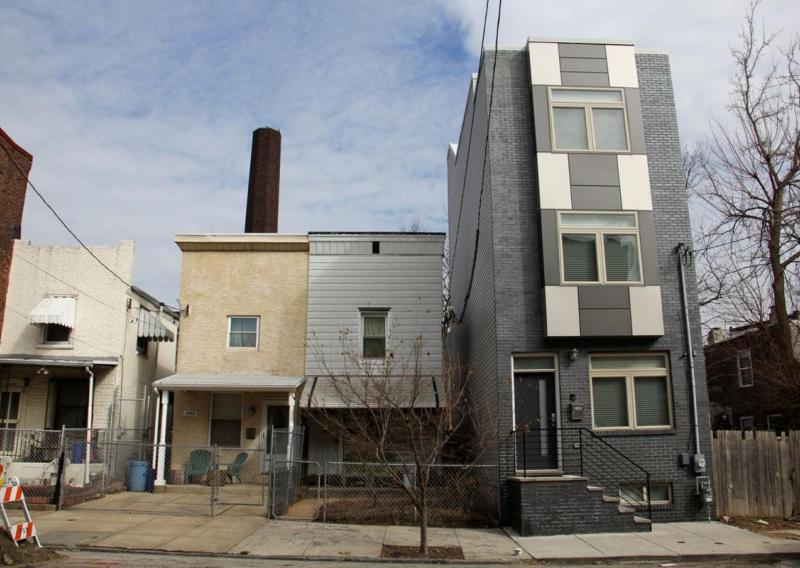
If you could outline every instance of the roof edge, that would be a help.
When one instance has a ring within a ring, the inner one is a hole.
[[[9,134],[0,127],[0,137],[4,138],[14,149],[23,154],[32,160],[33,160],[33,155],[13,140]]]

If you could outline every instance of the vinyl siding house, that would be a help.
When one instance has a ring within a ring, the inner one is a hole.
[[[523,48],[486,51],[480,75],[471,78],[460,138],[448,151],[448,184],[451,281],[448,346],[471,370],[471,396],[480,408],[485,429],[496,432],[499,442],[485,457],[500,468],[501,519],[523,534],[648,530],[650,521],[704,519],[708,511],[697,492],[708,471],[700,454],[709,454],[708,405],[701,352],[695,360],[696,394],[687,367],[676,247],[691,237],[668,55],[635,49],[630,42],[532,39]],[[693,345],[700,345],[694,272],[688,266],[685,273]]]
[[[156,299],[137,288],[123,284],[79,246],[41,246],[17,239],[14,244],[0,351],[0,427],[4,428],[0,447],[21,463],[34,446],[47,443],[42,437],[42,430],[58,430],[62,428],[112,430],[118,439],[145,440],[153,401],[149,396],[152,381],[174,372],[177,316]],[[134,245],[130,240],[115,246],[93,246],[91,251],[125,281],[130,281],[133,275]]]
[[[262,465],[248,463],[245,469],[255,480],[269,468],[271,432],[275,429],[293,430],[299,423],[298,399],[303,391],[304,377],[308,272],[308,236],[248,232],[244,234],[188,234],[175,236],[182,253],[180,303],[182,311],[181,342],[178,352],[176,373],[155,383],[161,402],[159,417],[159,441],[176,445],[168,457],[163,451],[158,458],[156,485],[166,485],[169,472],[176,481],[180,479],[193,450],[218,446],[223,450],[222,460],[232,459],[243,450],[248,452],[248,460],[263,459]],[[255,451],[266,447],[266,453]]]
[[[306,387],[299,404],[309,413],[356,407],[357,401],[343,399],[331,382],[344,377],[358,380],[358,374],[374,368],[370,366],[352,364],[353,358],[374,362],[375,376],[382,376],[384,359],[391,358],[392,364],[389,379],[394,378],[399,386],[420,379],[409,372],[409,362],[415,356],[417,340],[422,347],[419,373],[436,380],[440,379],[442,371],[441,313],[442,307],[442,258],[445,234],[441,233],[348,233],[309,233],[309,253],[307,335],[305,358]],[[308,459],[320,463],[341,461],[349,457],[348,450],[309,416],[306,421],[308,434]],[[435,403],[432,389],[415,405],[432,407]]]

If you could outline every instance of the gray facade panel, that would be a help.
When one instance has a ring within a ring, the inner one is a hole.
[[[620,188],[616,186],[579,186],[573,185],[571,188],[572,208],[578,210],[621,210],[621,197]]]
[[[559,56],[565,58],[595,58],[606,59],[606,54],[605,45],[599,44],[582,44],[559,43]]]
[[[563,72],[562,70],[561,77],[562,85],[569,86],[603,87],[606,87],[610,85],[608,73],[595,73],[573,72]]]
[[[541,210],[541,218],[542,260],[544,272],[544,286],[556,286],[560,285],[559,248],[558,242],[557,219],[557,212],[554,210]]]
[[[625,95],[631,153],[636,154],[646,154],[646,149],[644,135],[644,126],[642,120],[641,100],[640,99],[639,89],[635,88],[625,88]]]
[[[632,334],[631,315],[630,309],[581,309],[579,311],[581,335],[588,337],[600,337],[605,336],[610,337],[629,336]],[[627,286],[625,290],[627,293]]]
[[[552,147],[551,143],[550,120],[548,96],[548,90],[546,86],[536,84],[533,88],[533,106],[536,149],[539,152],[550,152]]]
[[[591,186],[620,186],[617,156],[614,154],[569,154],[569,165],[570,181],[572,185]]]
[[[627,286],[578,286],[579,307],[582,309],[630,309],[630,297]]]
[[[607,61],[605,59],[593,58],[578,58],[560,57],[560,68],[562,72],[579,72],[602,73],[608,73]]]
[[[638,217],[640,236],[642,263],[642,272],[644,279],[644,283],[649,286],[658,285],[660,280],[659,275],[658,238],[655,225],[654,215],[652,211],[638,211]]]

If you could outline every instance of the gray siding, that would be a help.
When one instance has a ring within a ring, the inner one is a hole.
[[[308,378],[344,373],[346,360],[344,353],[357,353],[360,348],[361,309],[376,308],[389,309],[387,349],[393,352],[397,367],[408,361],[416,338],[422,336],[424,343],[424,372],[433,376],[441,375],[441,264],[444,235],[360,236],[356,238],[310,235],[308,316],[307,325],[306,374]],[[372,240],[382,241],[382,253],[372,254]]]

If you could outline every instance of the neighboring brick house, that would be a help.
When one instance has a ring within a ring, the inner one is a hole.
[[[448,162],[451,306],[448,341],[450,353],[470,368],[471,396],[482,418],[482,430],[496,432],[499,442],[484,458],[500,467],[501,518],[525,535],[644,529],[648,500],[656,521],[694,520],[709,514],[696,489],[705,464],[691,454],[710,454],[708,412],[702,354],[695,360],[697,427],[693,429],[691,380],[687,369],[676,246],[692,242],[668,55],[637,50],[628,42],[533,40],[519,49],[486,50],[480,75],[471,79],[459,143],[450,145]],[[700,345],[694,269],[687,267],[688,304],[694,345]]]
[[[707,342],[704,348],[707,379],[710,403],[711,425],[713,429],[770,430],[777,431],[800,428],[800,413],[795,402],[786,396],[786,392],[776,380],[776,359],[768,332],[772,323],[768,321],[763,323],[732,328],[727,332],[719,328],[712,329],[707,336]],[[800,361],[800,312],[794,312],[790,317],[797,357]]]
[[[13,255],[14,240],[21,238],[21,225],[27,186],[27,177],[32,166],[33,156],[20,146],[16,144],[6,132],[0,128],[0,340],[2,340],[2,332],[7,290]]]

